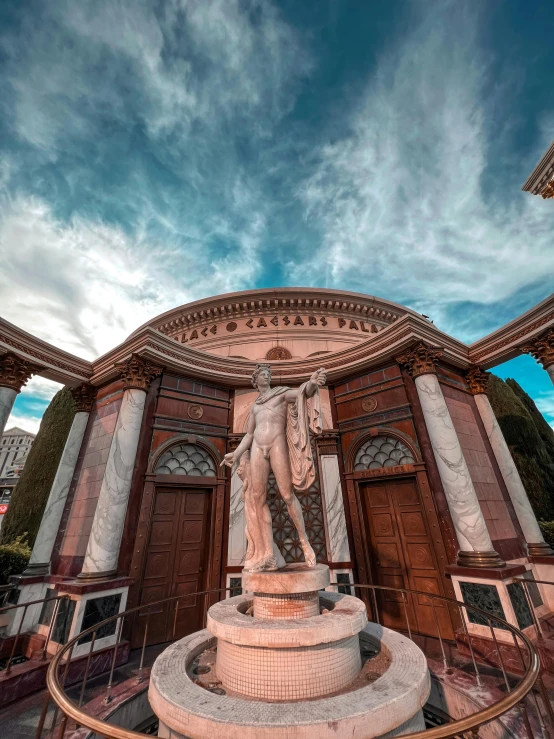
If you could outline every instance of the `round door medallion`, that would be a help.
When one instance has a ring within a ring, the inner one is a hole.
[[[367,396],[363,398],[361,405],[363,409],[368,413],[374,411],[377,407],[377,401],[375,397]]]
[[[196,420],[200,419],[203,415],[203,409],[200,405],[192,404],[188,406],[187,414],[190,418]]]

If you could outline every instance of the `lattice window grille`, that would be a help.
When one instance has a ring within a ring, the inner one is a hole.
[[[216,477],[216,471],[214,462],[208,451],[198,445],[189,443],[183,443],[172,446],[162,454],[156,466],[155,474],[183,475]]]
[[[375,469],[407,464],[413,464],[415,461],[409,448],[401,441],[393,437],[382,435],[373,437],[363,444],[356,454],[354,466],[354,471],[358,471],[370,469]]]
[[[304,558],[297,531],[289,516],[286,504],[279,493],[273,472],[270,472],[268,484],[268,504],[272,515],[274,539],[287,563],[302,562]],[[315,553],[318,562],[327,562],[323,505],[317,467],[317,457],[314,449],[313,453],[316,467],[316,477],[314,482],[307,491],[297,494],[302,510],[308,536]]]

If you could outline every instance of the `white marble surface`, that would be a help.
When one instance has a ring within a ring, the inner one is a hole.
[[[433,374],[425,374],[414,378],[435,457],[461,550],[468,551],[488,552],[493,551],[493,547],[470,474],[437,377]]]
[[[0,387],[0,437],[4,432],[5,428],[16,398],[18,393],[15,389],[7,387]]]
[[[546,369],[553,384],[554,384],[554,364],[550,365],[546,368]]]
[[[544,539],[526,492],[514,462],[488,398],[486,394],[476,394],[475,400],[488,437],[499,467],[527,543],[543,543]]]
[[[232,474],[231,483],[229,523],[228,542],[228,566],[239,566],[243,564],[246,552],[245,517],[244,506],[244,502],[242,498],[242,490],[243,484],[236,471]]]
[[[47,597],[48,593],[46,584],[42,582],[38,583],[26,584],[20,587],[19,604],[27,603]],[[39,603],[28,607],[25,614],[25,620],[21,627],[21,632],[32,631],[36,630],[43,603]],[[3,636],[5,637],[17,634],[23,615],[24,608],[17,608],[8,612],[8,621]]]
[[[138,389],[127,389],[124,394],[106,466],[82,571],[83,574],[93,574],[112,571],[116,569],[128,502],[146,396],[145,391]]]
[[[89,416],[88,412],[79,412],[75,415],[58,467],[42,518],[31,556],[29,564],[33,565],[49,563],[68,494]]]
[[[321,468],[322,490],[324,499],[327,528],[328,550],[329,562],[350,562],[350,556],[342,491],[341,487],[338,460],[337,455],[321,455]]]

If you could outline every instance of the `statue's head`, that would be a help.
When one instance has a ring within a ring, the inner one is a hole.
[[[261,379],[263,384],[269,386],[271,379],[271,366],[267,364],[257,364],[255,370],[252,375],[251,380],[254,387],[259,389],[259,383]]]

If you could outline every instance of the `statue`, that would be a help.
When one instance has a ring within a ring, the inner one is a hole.
[[[326,381],[325,369],[319,369],[296,390],[286,387],[271,387],[271,366],[266,364],[258,364],[252,376],[252,384],[261,392],[251,409],[246,433],[236,450],[225,455],[223,463],[237,471],[243,483],[247,539],[248,545],[245,566],[246,571],[274,571],[283,567],[285,562],[273,540],[271,515],[267,503],[267,489],[270,467],[274,474],[279,491],[287,506],[289,514],[297,530],[307,566],[314,567],[316,563],[315,554],[308,540],[300,504],[294,490],[302,491],[308,489],[315,480],[315,470],[310,441],[310,429],[318,435],[322,431],[319,389]],[[306,401],[311,397],[311,405]]]

